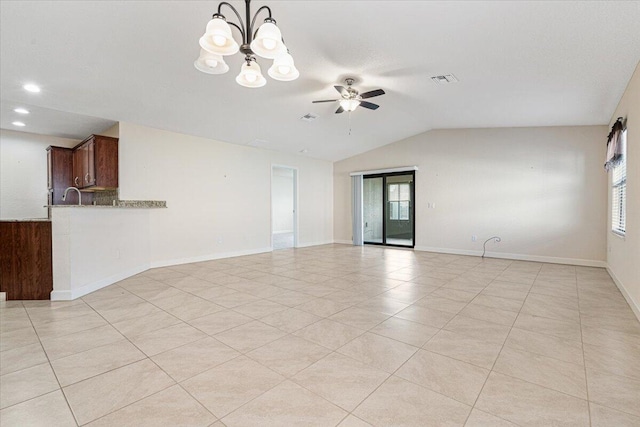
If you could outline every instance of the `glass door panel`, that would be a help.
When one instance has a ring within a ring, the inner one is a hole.
[[[370,178],[364,177],[363,182],[363,239],[365,243],[376,243],[380,244],[384,243],[383,221],[384,199],[383,201],[384,192],[383,177]]]
[[[385,215],[385,236],[384,243],[389,245],[414,246],[414,216],[413,212],[414,174],[407,174],[405,175],[391,175],[385,177],[386,195],[386,203],[387,211]]]

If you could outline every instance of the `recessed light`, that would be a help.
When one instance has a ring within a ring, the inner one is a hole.
[[[305,153],[309,152],[309,150],[305,148],[305,149],[300,150],[299,152],[301,153]]]
[[[21,114],[28,114],[30,113],[29,110],[28,110],[24,108],[16,108],[15,107],[14,112]]]
[[[34,84],[25,84],[23,87],[23,89],[33,93],[38,93],[41,91],[40,87]]]
[[[19,121],[16,121],[12,122],[13,125],[18,127],[22,127],[26,126],[25,123]]]

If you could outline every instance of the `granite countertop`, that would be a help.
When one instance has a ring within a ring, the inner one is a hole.
[[[153,201],[149,200],[145,201],[139,200],[116,200],[113,205],[48,205],[44,207],[59,208],[128,208],[141,208],[145,209],[152,208],[167,208],[166,201]]]
[[[22,219],[0,219],[0,222],[48,222],[52,221],[48,218],[26,218]]]

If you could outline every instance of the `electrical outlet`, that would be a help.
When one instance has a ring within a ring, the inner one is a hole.
[[[477,240],[477,236],[476,235],[472,235],[471,237],[471,241],[474,242],[478,241]]]
[[[116,259],[120,259],[120,250],[116,250],[115,253],[115,257]]]

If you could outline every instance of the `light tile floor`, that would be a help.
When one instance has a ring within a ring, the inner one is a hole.
[[[149,270],[72,302],[2,302],[0,313],[0,423],[2,427],[21,426],[397,426],[640,426],[640,324],[604,269],[447,255],[386,248],[328,245]]]

